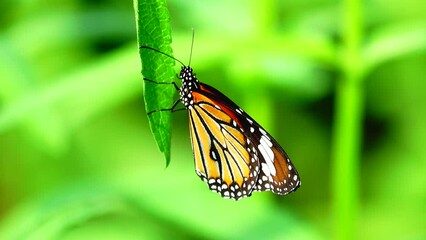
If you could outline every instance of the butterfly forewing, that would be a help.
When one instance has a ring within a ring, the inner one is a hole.
[[[189,110],[190,128],[190,132],[197,174],[208,184],[211,190],[220,193],[221,196],[231,198],[236,200],[250,195],[253,190],[255,190],[257,177],[259,169],[258,162],[251,158],[246,139],[240,128],[238,126],[223,108],[216,103],[202,92],[192,92],[194,104]]]

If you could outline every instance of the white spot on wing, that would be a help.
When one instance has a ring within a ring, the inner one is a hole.
[[[268,165],[266,163],[262,163],[262,170],[265,176],[270,176],[270,173]]]
[[[273,144],[272,143],[266,136],[267,135],[263,135],[260,140],[261,143],[264,144],[266,143],[267,147],[268,145],[270,149],[271,148]]]
[[[265,148],[265,144],[262,143],[262,140],[261,143],[258,148],[262,155],[264,159],[266,164],[262,164],[262,171],[265,167],[265,165],[268,169],[268,172],[273,175],[275,176],[276,175],[276,171],[273,161],[274,156],[271,149],[267,146]],[[269,174],[264,173],[267,175]]]
[[[271,140],[271,139],[268,134],[264,129],[260,127],[259,130],[262,134],[264,136],[269,140]]]
[[[235,127],[237,127],[237,123],[233,120],[232,121],[232,125]]]
[[[260,140],[260,142],[259,149],[261,149],[260,145],[261,147],[262,145],[264,152],[265,152],[267,156],[266,157],[264,153],[261,154],[264,155],[265,160],[270,159],[271,162],[275,161],[274,160],[274,154],[271,148],[272,147],[272,143],[264,136],[262,136]]]
[[[294,175],[293,178],[294,181],[297,181],[298,176],[296,175]]]

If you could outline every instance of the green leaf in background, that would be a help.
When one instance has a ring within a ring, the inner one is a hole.
[[[170,18],[166,4],[164,0],[135,0],[134,4],[136,19],[138,42],[139,46],[148,46],[171,55],[172,51],[170,46],[171,42]],[[166,56],[148,49],[141,49],[140,54],[142,65],[142,75],[146,78],[156,82],[170,82],[175,79],[174,60]],[[171,127],[171,111],[161,111],[148,115],[150,127],[159,148],[161,152],[163,152],[166,159],[166,166],[170,161]],[[175,90],[172,85],[162,84],[157,84],[144,81],[144,96],[146,111],[148,112],[161,109],[170,108],[173,104],[173,97]]]

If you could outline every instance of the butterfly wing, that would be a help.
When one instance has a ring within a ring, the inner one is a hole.
[[[192,92],[193,104],[188,108],[189,112],[190,132],[197,174],[208,184],[211,190],[219,193],[223,197],[237,200],[243,197],[250,196],[253,191],[265,191],[270,190],[278,194],[286,194],[294,190],[301,184],[296,170],[285,152],[273,138],[267,133],[248,115],[233,102],[213,87],[200,83],[200,87]]]
[[[232,119],[232,114],[231,116],[221,107],[201,94],[193,93],[194,99],[200,100],[189,109],[190,132],[196,169],[197,174],[208,184],[211,190],[220,193],[222,197],[237,199],[247,196],[250,196],[252,191],[254,190],[259,170],[258,162],[250,158],[249,146],[244,135]]]
[[[246,113],[242,109],[238,109],[238,113],[244,118],[246,119],[247,139],[253,142],[253,151],[259,160],[260,170],[254,191],[271,191],[276,194],[285,195],[294,191],[301,185],[299,174],[293,164],[289,157],[277,141]]]

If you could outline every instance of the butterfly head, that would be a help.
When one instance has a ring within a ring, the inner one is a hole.
[[[199,82],[195,75],[192,68],[188,66],[182,66],[179,77],[182,81],[182,86],[179,91],[181,98],[182,103],[184,104],[186,108],[188,108],[193,104],[192,93],[193,90],[199,88]]]
[[[180,73],[180,78],[183,82],[187,81],[188,82],[197,82],[198,84],[198,79],[196,78],[195,73],[194,73],[192,68],[188,66],[182,66]]]

